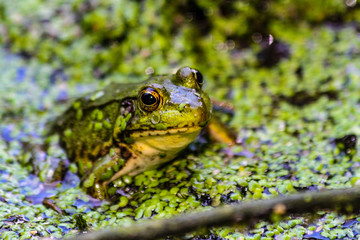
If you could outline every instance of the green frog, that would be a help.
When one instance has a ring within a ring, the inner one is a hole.
[[[103,89],[77,99],[67,111],[55,121],[53,128],[60,136],[60,145],[64,148],[69,159],[77,164],[78,172],[82,179],[80,184],[87,189],[88,193],[97,198],[102,199],[107,197],[107,185],[121,176],[128,175],[132,176],[174,159],[178,153],[191,143],[210,120],[212,113],[212,104],[208,96],[202,89],[204,82],[202,74],[198,70],[188,67],[182,67],[174,75],[163,75],[150,77],[146,82],[125,84],[113,83]]]

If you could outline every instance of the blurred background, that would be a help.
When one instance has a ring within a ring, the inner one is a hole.
[[[0,42],[3,47],[26,58],[35,58],[42,62],[51,64],[55,68],[65,72],[72,78],[81,81],[90,76],[101,79],[117,73],[143,76],[143,74],[164,73],[181,65],[188,65],[200,68],[209,79],[223,85],[228,84],[232,79],[241,76],[242,69],[249,66],[271,67],[283,58],[289,58],[294,51],[290,45],[294,38],[299,38],[316,28],[324,26],[335,29],[350,25],[357,29],[360,18],[359,8],[356,0],[273,0],[211,1],[199,0],[195,1],[179,0],[169,2],[165,1],[71,0],[58,0],[50,1],[34,0],[14,2],[4,0],[0,2]],[[255,52],[248,54],[248,48]],[[267,48],[274,43],[273,47]]]

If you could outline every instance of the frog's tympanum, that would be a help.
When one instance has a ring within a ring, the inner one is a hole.
[[[105,198],[107,184],[124,175],[135,175],[141,172],[173,159],[183,149],[196,138],[200,131],[208,122],[211,116],[212,106],[210,99],[202,90],[203,78],[200,72],[187,66],[178,70],[176,74],[155,76],[142,83],[123,84],[115,83],[111,84],[102,90],[87,95],[75,101],[69,109],[55,122],[55,128],[60,134],[60,144],[65,149],[69,159],[77,164],[79,174],[82,178],[81,184],[93,196],[99,198]]]

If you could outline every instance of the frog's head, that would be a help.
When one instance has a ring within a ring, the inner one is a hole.
[[[209,122],[212,111],[212,105],[208,96],[202,89],[204,82],[202,75],[199,71],[188,67],[182,67],[173,75],[169,75],[155,76],[147,80],[143,85],[138,88],[137,100],[135,102],[135,110],[132,118],[129,122],[126,128],[125,134],[132,142],[147,141],[147,145],[159,148],[172,148],[180,150],[186,146],[196,138],[202,128]]]

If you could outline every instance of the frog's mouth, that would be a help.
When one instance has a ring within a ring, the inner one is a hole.
[[[171,128],[164,130],[150,129],[146,130],[142,130],[134,131],[130,133],[130,138],[135,139],[146,137],[155,136],[174,135],[178,135],[189,134],[193,133],[198,132],[203,128],[199,126],[191,126],[191,127]]]

